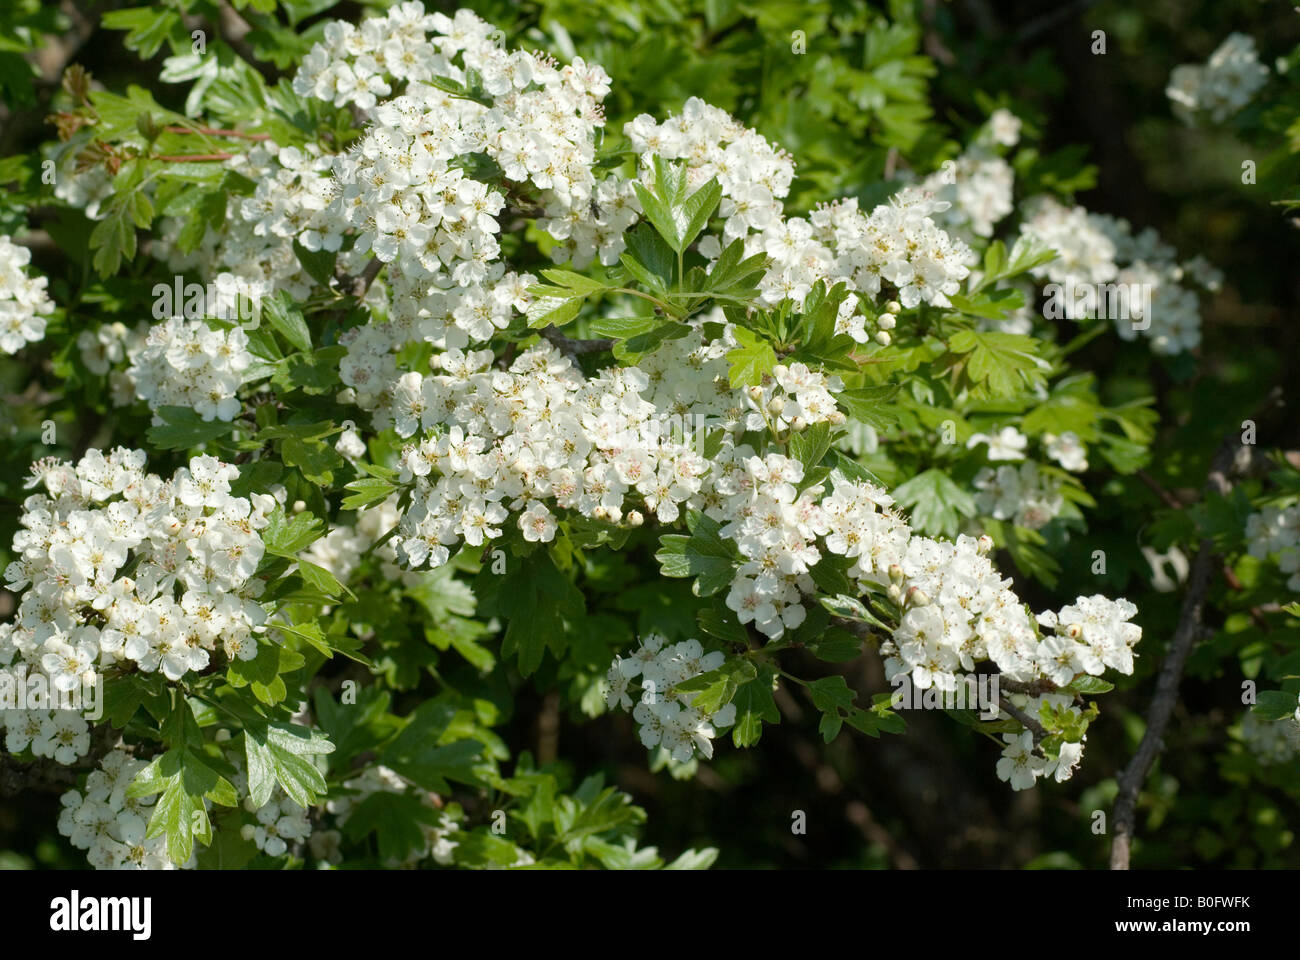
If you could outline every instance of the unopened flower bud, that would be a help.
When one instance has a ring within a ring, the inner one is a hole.
[[[902,308],[900,303],[894,299],[886,303],[885,308],[886,312],[895,315],[901,313]]]
[[[779,415],[783,410],[785,406],[785,400],[780,396],[773,396],[767,405],[769,412],[775,415]]]
[[[977,552],[981,555],[988,555],[992,550],[994,546],[993,538],[987,534],[979,536],[977,543]]]
[[[302,500],[296,500],[292,506],[292,512],[297,513],[302,513],[306,508],[306,503]]]
[[[904,578],[904,571],[900,564],[896,563],[891,563],[888,568],[888,575],[891,583],[900,584]]]
[[[887,593],[891,600],[898,602],[902,595],[901,587],[897,584],[891,583],[887,589]]]
[[[790,429],[794,432],[800,432],[807,428],[807,421],[801,416],[797,416],[790,422]]]
[[[930,599],[926,593],[920,588],[915,585],[907,589],[906,598],[906,602],[910,605],[916,607],[923,607],[929,605]]]
[[[893,330],[896,326],[896,320],[894,316],[890,314],[886,314],[879,317],[877,321],[877,326],[883,330]]]
[[[1071,623],[1066,629],[1066,635],[1072,639],[1077,640],[1082,636],[1083,632],[1081,624],[1077,623]]]
[[[874,341],[883,347],[889,346],[892,340],[890,334],[884,330],[879,330],[874,336]]]
[[[839,426],[845,423],[847,418],[843,412],[838,410],[834,410],[825,419],[834,426]]]
[[[632,510],[627,513],[626,520],[628,525],[635,528],[640,526],[644,523],[644,518],[641,512],[637,510]]]
[[[755,385],[748,388],[748,394],[751,399],[756,402],[760,401],[762,399],[763,391],[761,386]]]

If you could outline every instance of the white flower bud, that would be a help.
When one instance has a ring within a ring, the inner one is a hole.
[[[886,303],[885,308],[886,312],[895,315],[901,313],[902,308],[900,303],[894,299]]]
[[[891,330],[895,328],[897,322],[894,316],[890,314],[886,314],[879,317],[877,321],[877,326],[882,330]]]
[[[634,527],[639,527],[644,523],[644,518],[641,512],[637,510],[632,510],[627,513],[626,519],[629,526]]]
[[[873,340],[883,347],[886,347],[890,345],[892,339],[889,333],[884,330],[879,330],[874,336]]]
[[[302,513],[306,508],[306,503],[302,500],[296,500],[291,508],[293,513]]]
[[[785,401],[783,397],[779,396],[773,396],[767,405],[769,411],[774,415],[779,415],[783,410],[785,406]]]

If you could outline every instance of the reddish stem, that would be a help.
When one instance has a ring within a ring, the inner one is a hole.
[[[195,133],[204,135],[237,138],[260,141],[271,140],[270,134],[255,134],[245,133],[233,130],[205,127],[192,128],[177,126],[167,126],[165,131],[175,133]]]

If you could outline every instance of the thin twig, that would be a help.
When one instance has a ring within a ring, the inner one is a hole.
[[[1188,579],[1178,622],[1157,680],[1156,689],[1147,713],[1145,731],[1135,755],[1118,778],[1118,791],[1114,807],[1114,830],[1110,858],[1110,869],[1129,870],[1138,798],[1149,771],[1163,747],[1162,739],[1177,702],[1182,673],[1187,659],[1196,640],[1202,633],[1203,608],[1215,565],[1213,541],[1207,537],[1201,539]],[[1205,486],[1206,492],[1225,496],[1232,490],[1229,476],[1236,455],[1241,448],[1241,437],[1235,433],[1224,439],[1211,461]],[[1275,389],[1254,419],[1281,403],[1281,390]]]
[[[611,349],[615,342],[611,339],[575,340],[563,335],[555,326],[547,326],[540,331],[541,335],[559,349],[561,353],[571,357],[576,357],[580,355],[599,352]]]
[[[227,129],[223,129],[201,126],[192,128],[183,126],[168,126],[164,128],[166,132],[201,135],[262,141],[271,139],[270,134],[253,134]]]
[[[180,155],[154,155],[151,159],[167,162],[202,162],[231,160],[236,154],[221,152],[219,153]]]
[[[1037,748],[1046,735],[1046,732],[1040,723],[1023,711],[1016,707],[1005,697],[999,696],[998,700],[1000,708],[1024,726],[1032,735],[1034,747]]]

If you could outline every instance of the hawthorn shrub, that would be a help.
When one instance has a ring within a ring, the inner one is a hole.
[[[48,56],[82,27],[33,2],[3,13],[6,105],[50,120],[0,159],[0,348],[9,398],[1,658],[2,788],[62,839],[40,859],[114,869],[379,866],[689,868],[747,861],[696,825],[657,832],[636,795],[663,781],[681,802],[763,765],[789,727],[816,737],[808,782],[843,749],[885,750],[939,713],[944,750],[1001,794],[1044,791],[1067,807],[1064,841],[1033,866],[1128,865],[1133,848],[1159,862],[1289,863],[1297,781],[1300,465],[1272,424],[1282,401],[1266,370],[1206,373],[1205,318],[1231,282],[1202,250],[1076,200],[1099,181],[1078,148],[1048,149],[1043,108],[989,71],[987,86],[953,95],[956,26],[917,5],[731,3],[480,5],[479,11],[324,2],[172,0],[95,14],[144,64],[124,82]],[[1187,136],[1226,137],[1253,152],[1229,176],[1293,205],[1296,52],[1265,62],[1248,33],[1233,31],[1165,66],[1160,108]],[[1208,742],[1218,751],[1183,805],[1177,765]],[[866,837],[887,863],[911,859],[907,846],[878,829]],[[772,830],[804,836],[807,812],[794,800]],[[1183,676],[1217,691],[1206,709],[1179,699]],[[1072,35],[1092,57],[1111,56],[1105,29]],[[871,824],[872,783],[860,782],[857,821]],[[564,756],[558,730],[590,744]]]

